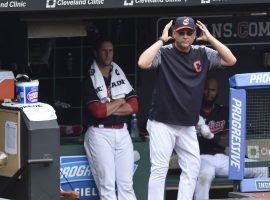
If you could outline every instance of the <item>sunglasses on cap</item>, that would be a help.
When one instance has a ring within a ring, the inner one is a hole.
[[[180,36],[184,36],[185,35],[190,36],[195,32],[191,30],[186,31],[182,30],[181,31],[177,31]]]

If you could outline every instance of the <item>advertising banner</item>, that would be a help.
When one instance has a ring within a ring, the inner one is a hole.
[[[247,192],[264,191],[270,191],[270,178],[254,178],[252,179],[243,179],[240,183],[240,191],[243,192]]]
[[[231,87],[236,88],[250,88],[261,87],[259,88],[266,87],[270,87],[270,72],[261,72],[257,73],[253,73],[237,74],[233,76],[229,79],[230,85]]]
[[[270,145],[270,139],[266,138],[262,138],[264,139],[256,139],[246,140],[246,153],[248,158],[253,159],[260,161],[270,161],[270,148],[269,143]]]
[[[61,189],[64,190],[71,190],[78,191],[80,194],[80,200],[98,200],[99,198],[98,191],[92,175],[88,161],[86,156],[61,156],[60,159],[60,181]]]
[[[229,45],[235,45],[258,44],[264,44],[269,43],[270,31],[270,18],[267,16],[247,16],[243,17],[226,15],[227,16],[194,17],[195,20],[200,20],[205,24],[212,35],[217,38],[223,43]],[[160,18],[157,23],[157,38],[161,36],[163,29],[167,23],[171,20],[175,20],[177,18],[171,18],[165,17],[167,18]],[[200,36],[200,31],[201,30],[197,29],[197,36]]]
[[[246,127],[246,91],[243,89],[236,89],[230,88],[230,109],[229,140],[229,179],[232,180],[241,180],[244,178],[245,156],[245,149]]]
[[[83,9],[89,9],[112,8],[134,8],[139,7],[137,8],[144,7],[164,7],[187,6],[207,6],[211,5],[242,4],[254,4],[254,0],[0,0],[0,11],[27,11],[50,10],[60,10]],[[265,3],[269,3],[269,0],[257,0],[255,4]]]
[[[60,185],[62,190],[71,190],[76,191],[80,193],[80,200],[97,200],[101,199],[99,197],[98,190],[91,172],[89,164],[86,156],[84,155],[80,155],[82,156],[61,156],[60,159]],[[138,166],[138,164],[134,164],[134,174]]]

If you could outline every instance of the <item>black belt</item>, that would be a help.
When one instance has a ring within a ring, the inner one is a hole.
[[[124,123],[120,124],[108,125],[99,124],[95,125],[92,125],[97,128],[105,128],[118,129],[122,129],[124,127]]]

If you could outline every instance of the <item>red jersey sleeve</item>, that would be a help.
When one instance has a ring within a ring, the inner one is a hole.
[[[87,106],[91,113],[95,118],[105,118],[107,114],[107,110],[106,103],[96,102],[92,102],[87,105]]]
[[[132,97],[126,100],[126,101],[132,108],[134,113],[137,113],[138,111],[138,100],[136,96]]]

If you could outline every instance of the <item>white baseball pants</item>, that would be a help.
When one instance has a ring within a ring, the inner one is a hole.
[[[209,192],[211,185],[212,182],[215,177],[215,176],[220,177],[228,177],[229,173],[229,156],[228,156],[224,154],[216,154],[214,155],[201,155],[201,166],[199,175],[198,180],[196,186],[194,197],[195,200],[208,200],[209,198]],[[264,178],[268,177],[268,168],[266,167],[261,167],[257,168],[245,168],[244,174],[245,178]],[[245,159],[245,161],[247,161],[251,162],[253,160],[249,159]]]
[[[151,171],[148,188],[148,200],[164,200],[164,194],[165,181],[168,170],[170,158],[174,148],[178,156],[178,161],[179,165],[182,170],[180,177],[177,200],[192,200],[199,171],[200,167],[200,158],[199,149],[196,131],[194,126],[181,126],[165,124],[160,122],[148,120],[147,129],[150,135],[150,151],[151,167]]]
[[[126,125],[121,129],[115,129],[103,128],[89,127],[86,133],[85,138],[84,144],[88,160],[89,160],[91,171],[98,189],[99,190],[100,200],[136,200],[135,194],[133,188],[133,176],[134,160],[133,145],[128,131]],[[117,187],[117,195],[116,192],[116,185]]]

